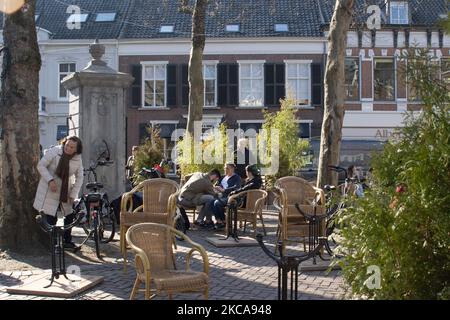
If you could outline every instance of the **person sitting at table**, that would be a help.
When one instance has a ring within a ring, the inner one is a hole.
[[[241,192],[249,190],[259,189],[261,188],[263,183],[260,170],[259,169],[256,165],[248,165],[245,169],[247,178],[245,184],[240,188],[233,191],[229,194],[230,196],[241,193]],[[243,203],[245,207],[245,195],[244,195],[238,199],[238,203]]]
[[[194,225],[205,226],[212,224],[211,213],[207,210],[206,206],[210,201],[214,201],[216,197],[216,193],[214,189],[213,183],[220,179],[220,172],[216,168],[207,173],[197,172],[192,174],[188,181],[181,188],[177,203],[181,211],[182,208],[190,208],[202,205],[203,206],[199,213],[195,222]],[[206,222],[202,222],[204,218]]]
[[[241,184],[241,179],[239,175],[235,173],[236,166],[232,163],[229,163],[224,166],[225,174],[223,178],[219,181],[219,185],[215,187],[215,191],[219,194],[218,198],[211,201],[210,200],[209,207],[214,215],[216,220],[216,224],[215,228],[218,230],[225,228],[225,206],[227,205],[229,194],[236,189],[240,188]]]

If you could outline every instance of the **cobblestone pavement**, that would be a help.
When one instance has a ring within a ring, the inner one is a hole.
[[[273,300],[277,299],[278,271],[275,262],[264,253],[259,246],[251,247],[215,248],[204,239],[215,232],[195,230],[188,233],[192,240],[204,246],[208,253],[210,268],[210,299],[250,299]],[[133,255],[130,251],[128,271],[124,273],[122,260],[118,257],[112,262],[98,264],[80,265],[81,275],[100,275],[104,277],[103,283],[79,295],[75,299],[87,300],[120,299],[128,299],[134,282],[135,275]],[[329,273],[321,271],[303,272],[299,274],[299,299],[303,300],[320,299],[343,299],[345,292],[342,278],[339,271],[334,270]],[[20,284],[29,277],[44,272],[50,272],[50,270],[35,270],[31,271],[9,271],[0,273],[0,299],[15,299],[38,300],[56,298],[22,295],[11,295],[6,292],[6,287]],[[269,245],[275,242],[276,216],[269,212],[265,212],[265,220],[268,233],[265,239]],[[177,265],[183,267],[183,254],[187,252],[188,248],[184,242],[178,242],[177,259]],[[201,294],[182,294],[174,295],[174,299],[202,299]],[[201,271],[201,257],[197,254],[192,261],[192,269]],[[165,295],[154,299],[168,299]],[[143,294],[139,293],[138,299],[143,299]],[[296,251],[295,246],[290,251]]]

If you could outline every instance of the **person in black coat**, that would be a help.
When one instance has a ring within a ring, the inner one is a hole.
[[[238,194],[244,191],[250,190],[261,189],[263,183],[260,171],[256,165],[250,165],[245,168],[247,179],[245,185],[240,188],[233,191],[229,194],[230,196],[236,194]],[[243,203],[245,207],[245,195],[242,195],[244,196],[238,198],[238,203]]]

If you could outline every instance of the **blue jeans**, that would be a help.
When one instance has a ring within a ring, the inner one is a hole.
[[[210,208],[214,215],[217,221],[218,220],[225,221],[225,206],[227,205],[228,197],[224,197],[210,201]]]

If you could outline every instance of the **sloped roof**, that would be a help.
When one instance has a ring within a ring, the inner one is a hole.
[[[448,0],[405,0],[409,2],[410,14],[411,18],[410,25],[421,26],[435,26],[440,19],[440,15],[447,15],[449,8]],[[369,16],[366,12],[366,8],[370,5],[378,5],[384,13],[386,9],[386,0],[356,0],[355,16],[358,21],[366,21]],[[321,15],[323,19],[322,23],[326,25],[330,23],[332,17],[335,4],[335,0],[317,0],[318,6],[320,6]],[[382,20],[386,25],[386,16],[382,15]]]
[[[217,0],[209,5],[207,12],[206,29],[206,36],[210,38],[262,37],[321,37],[320,22],[316,0],[249,0],[245,1],[237,0]],[[134,0],[129,16],[133,23],[125,23],[121,38],[189,38],[191,34],[191,18],[189,14],[179,12],[179,0]],[[289,25],[289,32],[275,32],[274,27],[275,23],[285,23]],[[162,24],[174,25],[174,32],[170,34],[160,33],[159,29]],[[240,24],[240,32],[227,32],[224,27],[228,24]]]

